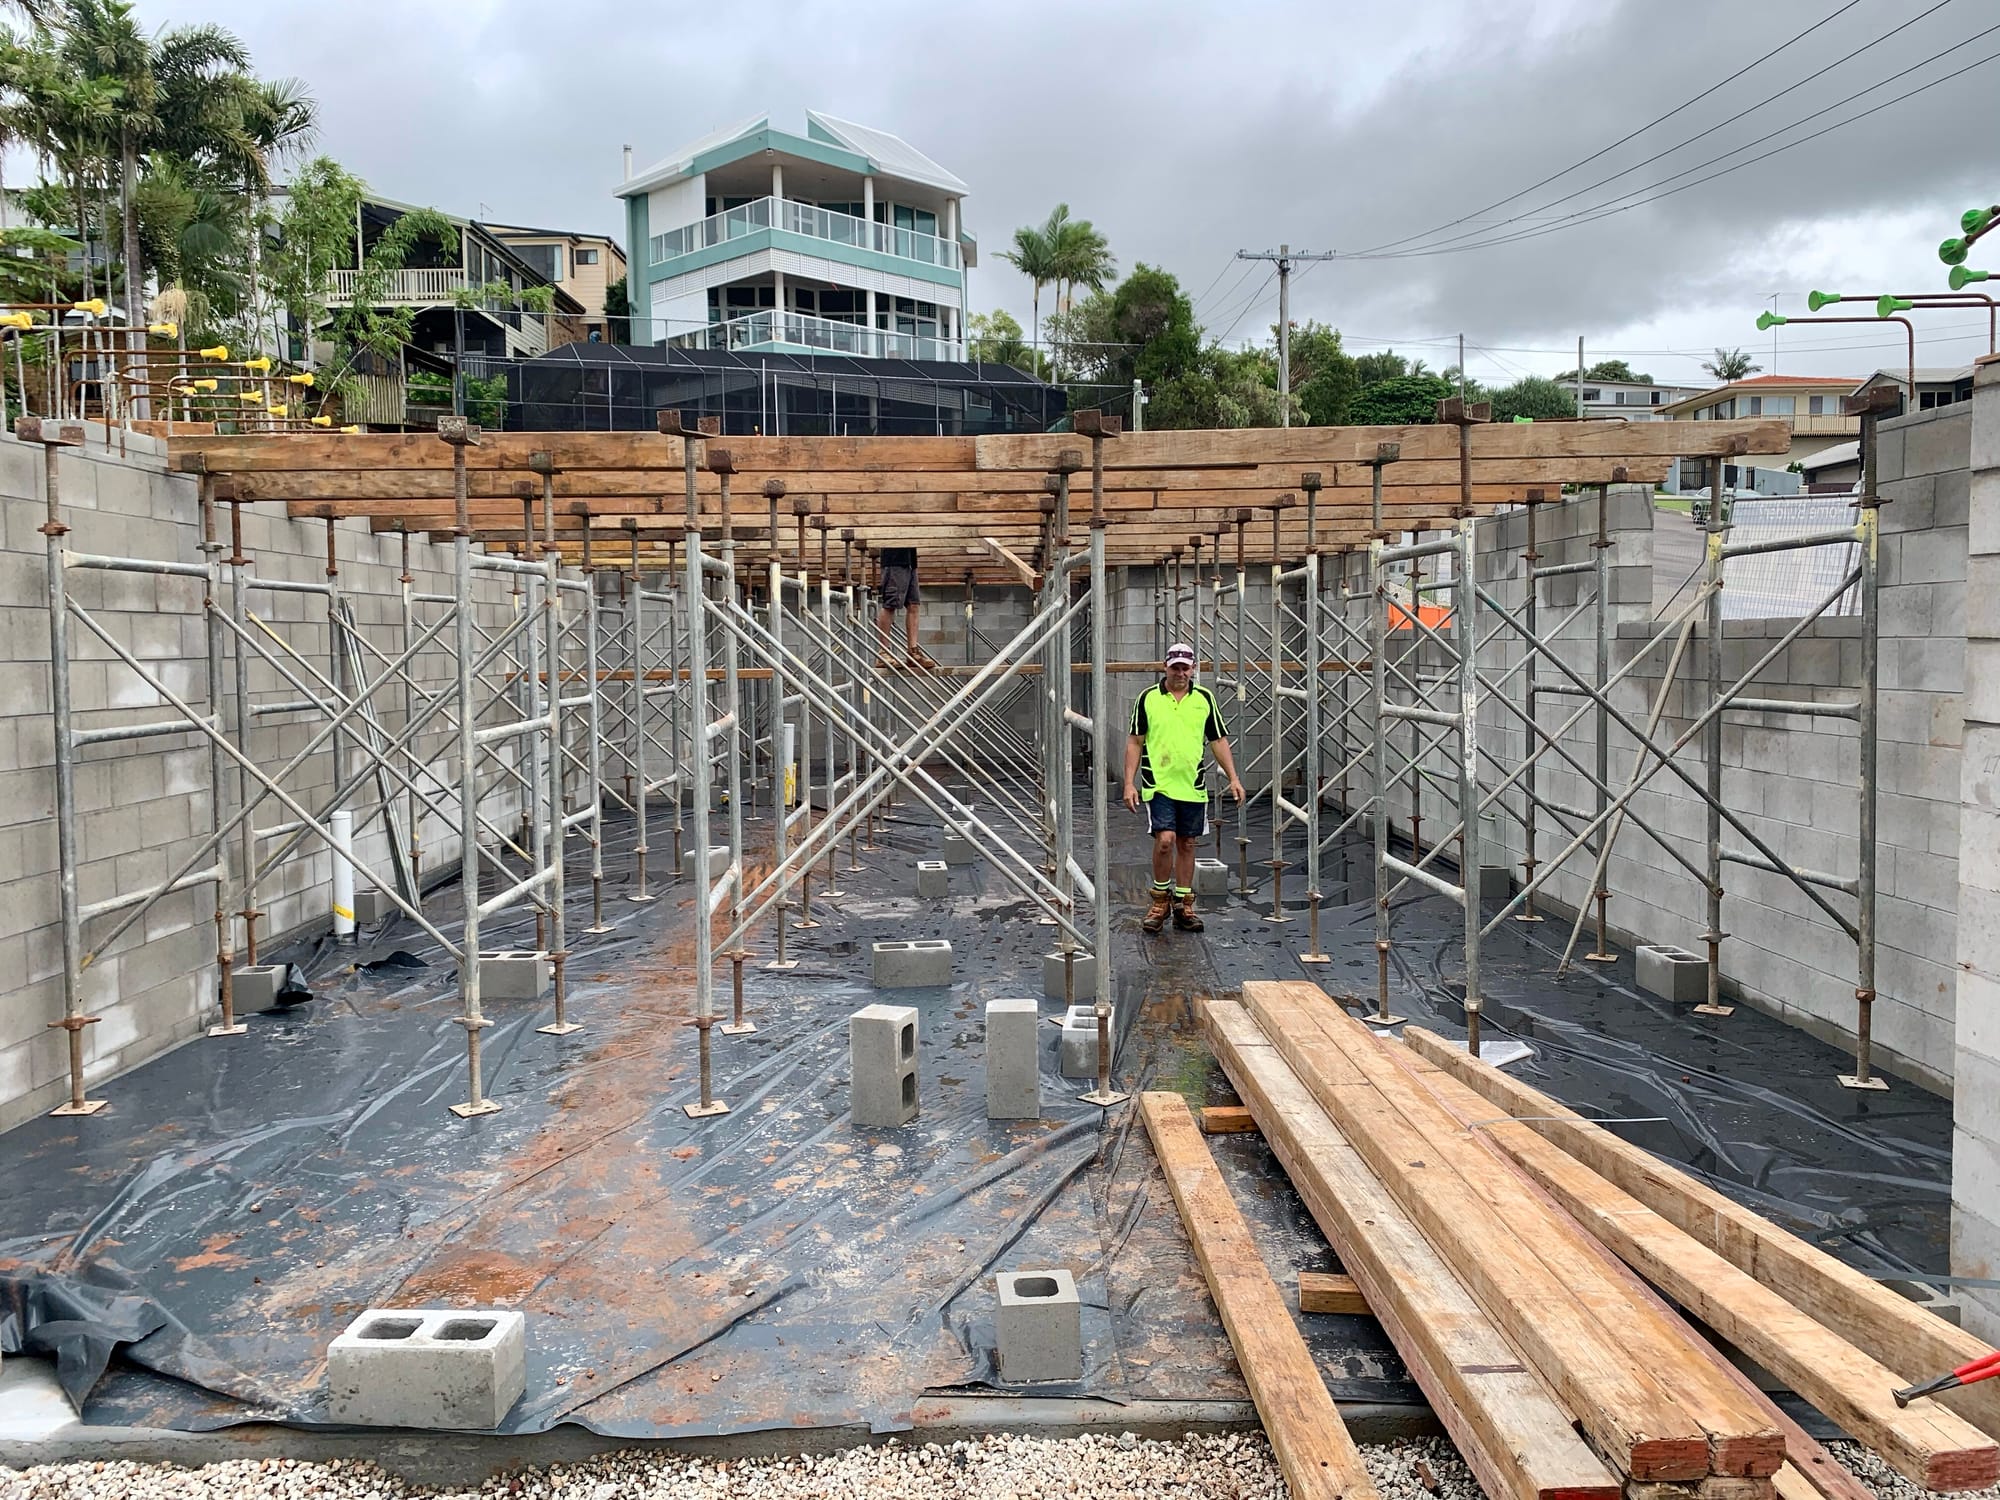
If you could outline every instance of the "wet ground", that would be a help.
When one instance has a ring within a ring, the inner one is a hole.
[[[993,1271],[1067,1265],[1083,1290],[1086,1368],[1076,1385],[1032,1390],[1121,1400],[1239,1400],[1246,1394],[1133,1111],[1081,1104],[1082,1083],[1056,1076],[1056,1026],[1044,1026],[1042,1120],[987,1121],[980,1018],[986,999],[1036,994],[1053,931],[988,870],[954,867],[948,900],[916,900],[912,862],[935,853],[939,836],[922,814],[893,817],[858,871],[839,855],[841,897],[814,896],[822,927],[790,935],[796,970],[768,973],[768,937],[747,969],[752,1036],[717,1039],[718,1090],[731,1112],[695,1122],[689,886],[668,882],[654,905],[607,902],[610,933],[572,936],[572,1036],[540,1035],[548,1005],[491,1003],[486,1081],[502,1112],[463,1122],[464,1054],[452,965],[394,922],[354,949],[301,952],[315,1000],[252,1018],[245,1038],[195,1042],[101,1088],[112,1108],[88,1120],[39,1119],[0,1139],[0,1340],[58,1351],[88,1421],[200,1429],[255,1419],[321,1423],[324,1346],[366,1306],[518,1306],[530,1315],[529,1390],[507,1425],[522,1432],[573,1420],[605,1434],[649,1436],[851,1424],[898,1430],[925,1392],[1000,1388],[993,1358]],[[1628,964],[1553,981],[1558,923],[1498,933],[1486,950],[1488,1024],[1537,1048],[1520,1072],[1590,1113],[1657,1122],[1619,1127],[1870,1270],[1942,1269],[1948,1213],[1949,1105],[1905,1085],[1875,1096],[1837,1089],[1838,1054],[1750,1010],[1721,1021],[1688,1016],[1632,989]],[[1329,854],[1322,944],[1333,963],[1304,969],[1305,914],[1271,924],[1267,874],[1244,896],[1211,899],[1206,934],[1142,935],[1144,827],[1114,810],[1119,1088],[1174,1088],[1198,1105],[1228,1098],[1198,1035],[1196,1000],[1259,977],[1315,977],[1337,994],[1373,994],[1372,912],[1342,881],[1368,878],[1364,850]],[[847,1015],[879,997],[918,1007],[921,1116],[904,1130],[857,1130],[847,1117]],[[1280,1282],[1336,1264],[1258,1137],[1210,1142]],[[1459,1018],[1454,911],[1429,898],[1397,910],[1395,1009],[1452,1030]],[[1372,1320],[1301,1317],[1332,1393],[1345,1401],[1419,1399]],[[952,986],[880,995],[867,983],[871,941],[941,935],[955,944]],[[483,934],[483,947],[530,945],[533,920],[520,915]],[[609,890],[624,891],[631,833],[612,828]]]

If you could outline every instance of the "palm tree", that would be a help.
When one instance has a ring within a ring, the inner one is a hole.
[[[66,0],[62,53],[84,77],[116,86],[115,133],[120,182],[125,304],[129,340],[142,340],[144,273],[140,255],[135,195],[142,156],[166,148],[189,160],[205,155],[212,143],[205,133],[230,91],[226,81],[248,68],[249,54],[233,33],[211,24],[176,27],[149,39],[139,26],[131,0]]]
[[[1743,379],[1763,368],[1753,361],[1747,353],[1739,348],[1725,349],[1718,347],[1713,350],[1713,358],[1702,365],[1702,369],[1720,382],[1727,383]]]
[[[1014,249],[1003,253],[1001,257],[1030,279],[1033,286],[1033,310],[1031,344],[1038,351],[1040,330],[1039,295],[1041,286],[1058,278],[1058,242],[1069,213],[1067,204],[1058,204],[1041,226],[1024,226],[1016,229],[1013,239]]]
[[[1065,286],[1072,292],[1079,285],[1100,293],[1115,274],[1115,264],[1105,237],[1089,220],[1069,220],[1066,204],[1059,207],[1061,223],[1053,215],[1046,228],[1054,228],[1054,279],[1057,283],[1059,308],[1065,302]]]
[[[261,273],[264,222],[276,164],[303,158],[317,138],[319,123],[317,104],[301,79],[255,80],[243,75],[234,81],[237,98],[232,127],[219,133],[217,152],[225,171],[242,181],[250,207],[248,266],[250,315],[257,354],[266,353],[264,337],[268,321],[262,308]]]

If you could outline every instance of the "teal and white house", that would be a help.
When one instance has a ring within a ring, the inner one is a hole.
[[[896,135],[808,111],[804,136],[777,130],[764,116],[695,140],[644,172],[628,173],[617,194],[626,203],[634,345],[938,360],[963,359],[966,275],[977,249],[962,220],[966,184]]]

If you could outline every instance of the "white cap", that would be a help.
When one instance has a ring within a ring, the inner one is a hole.
[[[1166,651],[1165,662],[1170,665],[1179,662],[1185,662],[1191,665],[1196,662],[1196,653],[1191,645],[1184,643],[1174,643]]]

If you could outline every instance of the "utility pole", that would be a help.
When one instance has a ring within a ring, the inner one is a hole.
[[[1132,383],[1132,432],[1144,432],[1144,409],[1151,399],[1144,391],[1142,379],[1135,377]]]
[[[1585,415],[1585,409],[1583,389],[1584,373],[1584,338],[1579,335],[1577,348],[1576,391],[1576,416],[1581,420]]]
[[[1281,425],[1289,427],[1290,370],[1289,365],[1289,281],[1293,261],[1322,261],[1334,259],[1337,252],[1290,252],[1288,244],[1281,244],[1277,250],[1258,252],[1239,250],[1236,258],[1254,261],[1267,260],[1276,262],[1279,283],[1278,348],[1278,387],[1281,399]]]

